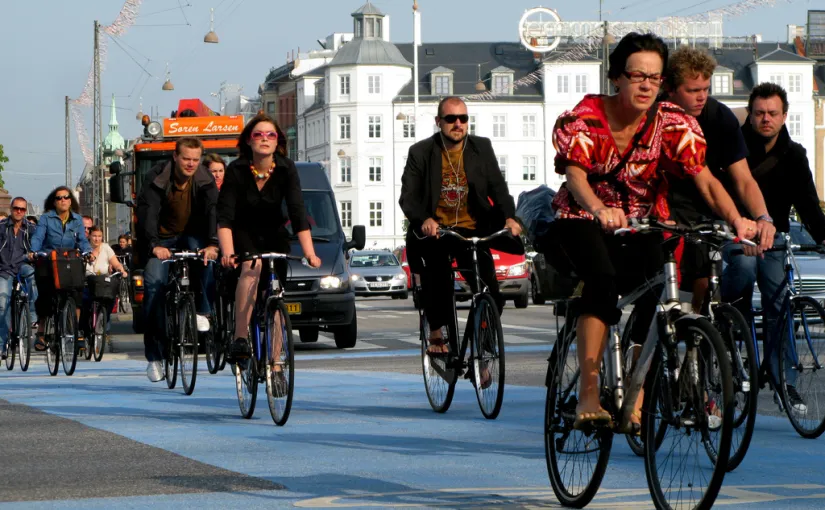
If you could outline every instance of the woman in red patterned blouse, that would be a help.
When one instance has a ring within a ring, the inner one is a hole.
[[[668,218],[666,171],[692,177],[703,197],[714,211],[732,225],[740,236],[751,238],[756,231],[753,222],[741,217],[729,196],[705,165],[706,142],[696,120],[672,103],[662,102],[652,111],[662,79],[662,71],[667,60],[667,47],[661,39],[651,34],[631,33],[624,37],[610,56],[609,78],[616,91],[615,96],[588,95],[571,111],[560,115],[553,132],[556,171],[567,176],[553,203],[557,212],[546,250],[553,261],[572,268],[584,284],[577,330],[581,385],[575,427],[587,422],[597,426],[609,425],[611,418],[599,403],[598,373],[609,325],[617,324],[621,316],[617,303],[619,294],[631,290],[660,271],[664,263],[659,239],[654,235],[614,237],[613,230],[628,226],[628,218]],[[646,338],[658,296],[649,293],[635,304],[646,312],[636,322],[632,336],[636,339]],[[640,430],[641,394],[633,418]],[[614,171],[628,151],[632,151],[624,167]],[[634,150],[634,138],[647,124],[647,131],[641,134]],[[651,123],[646,123],[648,113],[655,116]]]

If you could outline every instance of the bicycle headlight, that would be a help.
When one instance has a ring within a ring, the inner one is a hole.
[[[342,286],[342,281],[340,277],[336,276],[326,276],[320,280],[320,285],[321,289],[327,290],[334,289],[338,289]]]

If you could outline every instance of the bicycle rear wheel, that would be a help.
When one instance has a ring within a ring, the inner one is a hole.
[[[102,304],[98,304],[96,307],[96,316],[92,336],[91,349],[89,349],[87,341],[87,349],[92,351],[93,357],[95,362],[101,362],[105,349],[105,338],[107,327],[107,313]]]
[[[720,304],[715,306],[713,311],[714,325],[721,335],[725,344],[731,355],[731,372],[734,389],[734,414],[731,450],[727,468],[730,472],[740,465],[746,454],[753,435],[757,411],[758,395],[758,374],[759,368],[751,335],[750,325],[739,310],[728,304]]]
[[[219,370],[223,371],[227,363],[227,354],[234,338],[233,338],[235,326],[235,311],[234,300],[226,300],[223,306],[224,310],[224,324],[223,329],[219,338],[219,346],[222,353],[220,360]]]
[[[266,323],[266,329],[267,345],[271,346],[270,352],[266,353],[266,386],[267,398],[271,415],[276,425],[283,426],[288,419],[291,410],[294,388],[294,363],[293,336],[290,318],[283,301],[270,297],[270,302],[267,306]]]
[[[197,376],[198,352],[198,333],[196,324],[194,298],[191,293],[184,296],[179,304],[178,314],[180,319],[178,323],[179,331],[178,335],[181,379],[185,395],[191,395],[195,387]]]
[[[210,331],[204,334],[205,348],[205,357],[209,374],[216,374],[219,369],[221,352],[219,348],[220,344],[220,332],[223,325],[222,308],[221,297],[217,295],[215,305],[215,319],[211,324]]]
[[[9,340],[6,345],[6,356],[5,365],[8,371],[13,370],[16,358],[16,353],[17,347],[11,340],[11,334]]]
[[[16,334],[17,350],[19,357],[19,363],[20,369],[24,372],[28,371],[31,353],[31,340],[32,330],[31,319],[28,308],[28,303],[24,302],[18,310],[17,330]]]
[[[442,328],[442,335],[451,349],[450,356],[432,356],[427,353],[429,343],[430,329],[425,313],[420,310],[420,332],[422,367],[425,389],[430,405],[435,412],[444,413],[449,409],[453,398],[457,379],[457,372],[452,366],[451,360],[454,360],[457,355],[457,348],[458,342],[457,329],[454,319]]]
[[[79,345],[77,341],[77,321],[75,300],[71,297],[66,297],[60,309],[60,321],[58,329],[58,337],[61,343],[61,357],[64,373],[68,376],[73,375],[76,367]]]
[[[246,338],[249,345],[249,352],[253,353],[251,358],[244,361],[241,365],[233,364],[234,368],[237,394],[240,411],[243,418],[247,419],[251,418],[254,412],[256,404],[258,380],[257,365],[258,363],[250,339]]]
[[[52,376],[56,376],[59,367],[60,359],[60,342],[56,334],[54,316],[51,315],[46,318],[44,326],[44,337],[46,345],[46,360],[49,373]]]
[[[480,410],[486,419],[495,419],[498,415],[502,406],[505,380],[505,354],[502,328],[497,306],[490,294],[481,294],[478,298],[475,309],[472,337],[471,360],[473,371],[472,377]]]
[[[556,496],[564,506],[582,508],[589,504],[598,490],[607,468],[613,440],[613,431],[608,429],[577,430],[573,428],[578,403],[580,372],[577,354],[570,349],[576,338],[574,326],[572,333],[557,340],[550,355],[546,380],[547,391],[545,408],[544,431],[546,462],[551,485]]]
[[[779,373],[781,393],[788,417],[795,430],[804,438],[814,439],[825,433],[825,309],[815,300],[807,296],[792,297],[790,305],[794,322],[793,326],[787,325],[787,316],[782,322],[781,330],[782,338],[779,347]],[[791,349],[794,345],[797,358],[795,366]]]
[[[664,370],[662,346],[654,357],[649,373],[654,375],[645,394],[643,421],[645,471],[651,495],[657,509],[709,509],[715,501],[725,476],[730,452],[733,421],[733,386],[728,352],[719,333],[705,317],[683,317],[674,324],[678,345],[667,362],[668,370]],[[655,434],[662,421],[667,422],[666,434],[661,444],[657,449]],[[715,451],[716,461],[707,453],[711,450]],[[720,415],[713,412],[714,406],[719,407]],[[665,416],[672,411],[672,417]]]

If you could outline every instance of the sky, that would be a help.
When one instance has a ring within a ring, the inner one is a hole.
[[[168,116],[181,98],[201,98],[214,109],[218,109],[216,94],[222,82],[241,85],[244,94],[254,96],[270,69],[285,64],[287,52],[321,49],[316,41],[334,32],[352,32],[352,13],[367,0],[143,0],[134,26],[116,40],[106,36],[107,55],[102,76],[103,136],[108,130],[111,96],[115,95],[120,133],[127,139],[140,135],[141,127],[135,117],[141,105],[144,112],[155,110]],[[50,190],[65,182],[65,140],[64,97],[76,98],[81,94],[92,65],[94,19],[107,26],[115,20],[125,0],[59,0],[21,1],[0,0],[0,61],[5,72],[0,82],[0,141],[9,160],[3,174],[8,192],[41,203]],[[534,0],[419,0],[423,42],[518,41],[518,21],[525,10],[540,5],[555,8],[563,20],[598,20],[600,0],[564,1]],[[823,0],[776,0],[773,6],[759,8],[724,19],[725,36],[762,35],[764,41],[785,41],[788,24],[805,25],[808,9],[824,9]],[[735,3],[739,0],[602,0],[603,19],[619,21],[649,21],[665,15],[689,16]],[[412,41],[412,0],[373,0],[373,4],[390,17],[390,35],[393,42]],[[72,125],[71,141],[73,183],[77,182],[85,163]],[[220,44],[203,44],[213,6]],[[161,91],[167,62],[175,91]],[[92,125],[91,108],[82,109],[88,131]]]

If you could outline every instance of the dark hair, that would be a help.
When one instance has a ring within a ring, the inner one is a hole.
[[[440,118],[443,112],[443,107],[446,103],[451,102],[459,102],[466,105],[463,99],[457,96],[449,96],[444,98],[439,102],[437,110],[437,116]]]
[[[54,204],[56,195],[62,191],[66,191],[69,195],[71,203],[71,207],[70,208],[71,212],[78,213],[80,209],[79,204],[72,190],[65,186],[59,186],[52,191],[47,197],[44,202],[44,213],[57,209]]]
[[[286,157],[287,153],[287,140],[286,136],[278,124],[275,119],[265,113],[259,113],[249,121],[239,136],[238,143],[239,150],[242,156],[250,162],[252,159],[252,149],[248,141],[255,126],[262,122],[267,122],[273,124],[278,135],[276,153]]]
[[[124,235],[126,234],[120,234],[122,235],[118,236],[118,241],[123,240],[129,241],[128,240],[128,236]]]
[[[0,210],[0,216],[8,217],[9,215],[9,213],[8,212],[4,210]]]
[[[28,206],[28,202],[27,201],[24,197],[20,196],[16,196],[18,197],[15,197],[11,200],[10,205],[13,205],[15,201],[21,200],[27,204]]]
[[[763,98],[767,99],[777,95],[781,99],[783,107],[783,113],[787,113],[789,108],[789,104],[786,91],[781,86],[774,83],[764,82],[753,88],[749,97],[747,109],[749,113],[751,112],[753,104],[756,98]]]
[[[652,33],[640,34],[635,32],[631,32],[624,36],[620,41],[609,57],[609,63],[608,78],[612,80],[619,78],[626,68],[627,61],[632,54],[640,52],[653,52],[659,54],[662,60],[664,70],[668,62],[668,50],[666,45],[662,39]]]
[[[37,224],[38,220],[37,216],[31,215],[29,216],[26,217],[26,218],[30,223]]]
[[[95,224],[94,218],[88,215],[84,215],[83,214],[82,219],[87,220],[85,219],[91,220],[93,225]]]
[[[92,233],[97,232],[103,232],[102,228],[98,226],[92,226],[89,230],[89,235],[88,237],[90,238]]]
[[[175,147],[175,154],[180,155],[182,147],[183,148],[199,149],[203,152],[204,148],[203,144],[200,139],[192,137],[184,137],[177,140]]]
[[[226,168],[226,163],[224,159],[220,155],[216,153],[209,153],[204,156],[203,164],[208,167],[212,163],[219,163],[223,165],[224,169]]]

